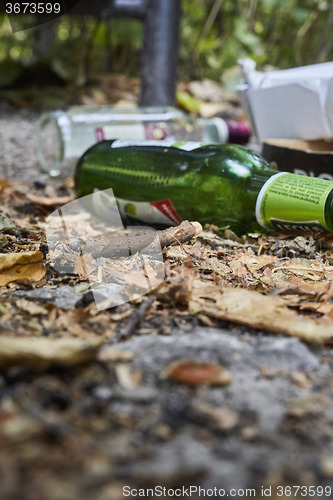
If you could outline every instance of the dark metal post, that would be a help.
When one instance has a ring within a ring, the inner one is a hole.
[[[146,13],[144,20],[144,35],[142,57],[141,91],[140,106],[157,106],[174,105],[176,93],[179,36],[179,30],[181,11],[181,0],[149,0]]]
[[[171,106],[175,104],[177,79],[177,72],[179,45],[179,31],[181,12],[181,0],[93,0],[80,0],[75,7],[68,12],[73,15],[96,15],[102,19],[113,17],[135,18],[143,21],[144,29],[142,55],[141,87],[140,106]]]

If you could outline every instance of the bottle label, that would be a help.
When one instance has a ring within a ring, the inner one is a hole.
[[[256,217],[259,224],[265,228],[283,231],[295,230],[304,231],[332,231],[333,226],[328,224],[325,217],[325,209],[326,201],[333,188],[333,184],[329,181],[317,178],[311,178],[299,175],[284,172],[280,172],[270,177],[262,187],[259,193],[256,204]]]
[[[145,140],[139,141],[125,140],[120,139],[114,141],[111,146],[113,148],[127,147],[134,146],[149,146],[170,147],[174,147],[188,151],[190,151],[199,148],[207,143],[194,142],[190,141],[185,142],[177,141],[173,138],[162,140],[155,141],[157,140]]]
[[[181,220],[176,211],[171,201],[169,199],[153,202],[139,202],[126,200],[117,198],[117,202],[120,213],[124,216],[144,222],[154,224],[169,225],[177,225],[181,223]]]
[[[125,139],[132,139],[134,138],[140,140],[150,139],[158,141],[165,139],[167,135],[167,128],[165,123],[161,122],[161,123],[133,124],[127,124],[107,125],[95,128],[95,138],[97,142],[114,139],[119,137]]]
[[[95,188],[93,194],[92,200],[94,209],[102,219],[113,222],[113,225],[122,225],[119,213],[124,217],[134,219],[143,222],[168,226],[181,224],[181,220],[177,213],[175,208],[169,199],[152,202],[140,202],[116,198],[115,197],[112,189],[101,191]]]

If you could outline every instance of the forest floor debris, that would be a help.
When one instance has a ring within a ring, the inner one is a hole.
[[[228,228],[207,227],[191,242],[175,242],[163,249],[166,278],[152,294],[104,311],[97,310],[88,282],[74,274],[58,273],[49,265],[44,221],[57,204],[73,198],[72,177],[51,180],[40,174],[33,159],[31,136],[37,117],[26,111],[8,114],[5,127],[17,133],[15,158],[3,157],[0,202],[5,215],[0,233],[1,254],[7,270],[13,269],[12,255],[40,256],[45,274],[8,282],[0,288],[0,322],[1,340],[23,346],[43,345],[48,358],[32,366],[28,350],[0,369],[0,469],[2,473],[1,499],[104,500],[123,498],[123,486],[152,487],[159,484],[172,488],[193,484],[208,488],[243,488],[292,484],[333,486],[332,466],[333,356],[330,345],[326,345],[332,327],[333,273],[333,235],[236,235]],[[59,366],[54,345],[68,342],[76,348],[89,345],[87,361]],[[291,336],[280,320],[284,313],[300,322],[300,330],[312,329],[311,343]],[[222,386],[207,383],[207,377],[216,374],[217,366],[226,377]],[[228,294],[235,294],[232,302],[240,305],[238,312],[222,305]],[[275,322],[264,307],[266,299],[278,314]],[[245,296],[249,298],[247,313],[252,319],[238,322],[246,305]],[[282,333],[269,333],[270,322]],[[253,315],[259,316],[264,323],[253,323]],[[259,307],[252,307],[258,296]]]

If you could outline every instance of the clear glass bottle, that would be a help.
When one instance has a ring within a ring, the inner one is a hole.
[[[236,122],[226,121],[218,117],[214,117],[210,119],[194,118],[175,108],[169,107],[126,108],[105,106],[99,107],[77,106],[65,111],[58,111],[42,114],[38,124],[36,134],[36,144],[37,154],[41,167],[52,176],[56,176],[61,173],[64,163],[71,159],[78,159],[87,148],[100,141],[113,139],[160,140],[171,138],[177,140],[222,143],[232,142],[246,145],[250,135],[249,127],[243,122]]]

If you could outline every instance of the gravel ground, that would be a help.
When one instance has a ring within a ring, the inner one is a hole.
[[[1,177],[17,180],[24,183],[33,182],[38,179],[42,178],[47,181],[47,176],[41,173],[37,166],[37,158],[35,150],[34,136],[38,115],[29,111],[23,110],[18,110],[5,103],[0,103],[0,134],[1,140],[0,163],[0,173]]]
[[[19,370],[6,372],[0,377],[1,399],[0,418],[4,423],[15,406],[21,418],[2,433],[4,440],[0,450],[1,500],[111,500],[125,497],[123,487],[127,485],[133,488],[185,488],[180,497],[187,498],[190,486],[206,488],[206,498],[222,498],[223,492],[212,489],[225,489],[225,496],[263,498],[262,485],[270,498],[332,498],[328,488],[321,496],[321,489],[308,489],[323,486],[333,489],[333,357],[330,348],[309,346],[296,339],[276,336],[221,322],[220,328],[203,327],[184,316],[183,324],[162,336],[153,324],[138,328],[135,336],[126,341],[113,343],[113,347],[129,356],[128,365],[133,373],[141,372],[141,384],[135,389],[115,384],[113,365],[109,371],[97,363],[78,372],[23,373]],[[33,138],[38,114],[27,111],[19,111],[4,104],[0,105],[0,176],[32,185],[36,181],[58,184],[37,168]],[[194,388],[173,384],[159,377],[164,368],[180,358],[190,358],[205,362],[221,364],[232,372],[233,380],[227,387]],[[140,490],[126,496],[130,498],[142,497],[159,498],[159,491]],[[53,410],[52,419],[46,421],[40,416],[45,409]],[[205,498],[204,493],[193,490],[191,498]],[[287,485],[304,487],[298,491],[282,489]],[[171,490],[164,497],[173,497]]]

